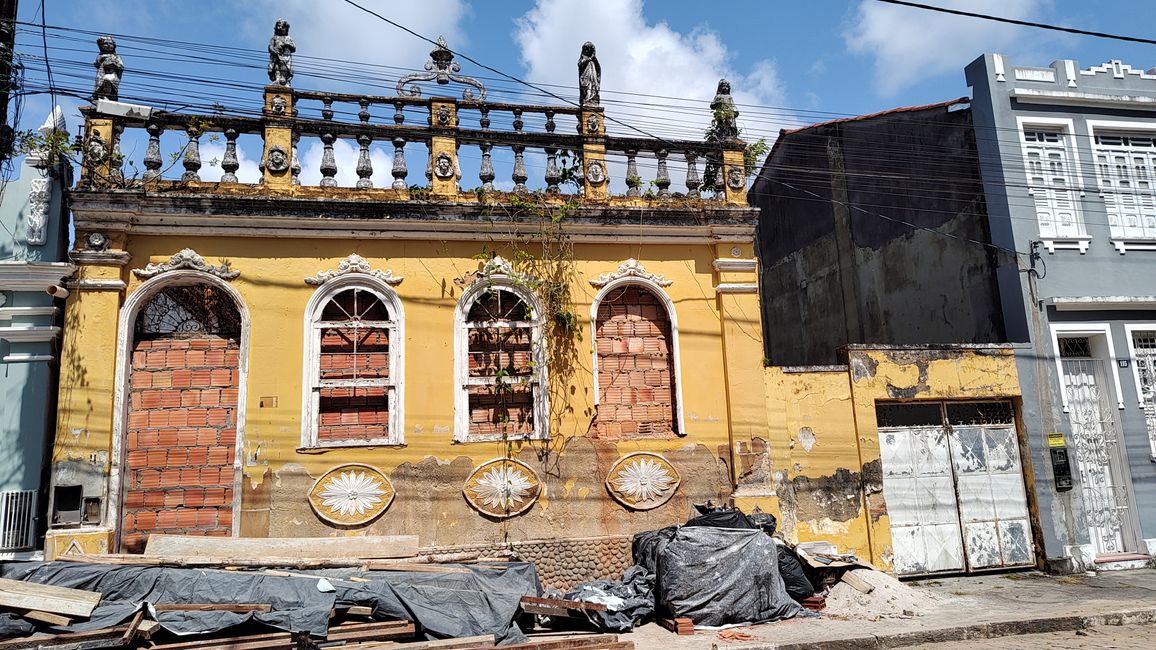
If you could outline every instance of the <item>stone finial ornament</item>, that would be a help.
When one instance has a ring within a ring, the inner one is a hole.
[[[578,64],[580,100],[580,106],[585,107],[589,106],[594,107],[600,106],[601,67],[596,55],[595,45],[588,41],[583,44]]]
[[[304,280],[308,285],[318,286],[342,276],[350,274],[366,274],[378,279],[391,286],[395,286],[401,283],[404,278],[400,276],[394,276],[391,269],[384,270],[373,269],[369,261],[355,253],[353,253],[340,262],[336,270],[320,271],[315,275]]]
[[[715,117],[717,134],[720,139],[727,140],[737,140],[739,135],[737,123],[738,112],[733,101],[730,82],[725,79],[721,79],[718,84],[716,94],[710,105]]]
[[[462,94],[463,99],[468,100],[478,99],[484,101],[487,95],[486,89],[481,81],[470,77],[454,74],[461,70],[461,65],[453,61],[454,53],[449,49],[444,37],[439,36],[436,47],[430,54],[430,60],[425,63],[424,67],[429,73],[417,73],[404,76],[400,78],[396,86],[396,90],[399,96],[412,97],[421,97],[421,91],[415,82],[424,81],[435,81],[440,85],[445,85],[452,81],[476,88],[478,92],[476,96],[472,88],[464,88]]]
[[[268,74],[270,81],[273,85],[290,87],[293,76],[292,63],[292,56],[296,49],[294,42],[289,35],[289,24],[285,19],[280,19],[275,23],[274,34],[270,40],[268,48],[269,53]]]
[[[669,287],[674,281],[665,278],[662,274],[649,273],[642,264],[635,258],[631,258],[621,263],[616,271],[601,274],[596,278],[589,280],[590,284],[596,288],[601,288],[614,281],[625,278],[632,278],[646,280],[652,282],[660,287]]]
[[[116,42],[111,36],[103,35],[95,39],[100,52],[93,64],[97,71],[93,95],[94,99],[118,100],[120,83],[124,68],[123,61],[116,52]]]

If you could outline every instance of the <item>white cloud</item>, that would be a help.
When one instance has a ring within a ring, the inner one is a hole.
[[[874,61],[874,85],[882,95],[892,95],[904,88],[931,76],[955,72],[961,79],[963,67],[985,52],[1004,52],[1021,47],[1035,36],[1029,28],[899,6],[883,4],[872,0],[863,0],[842,35],[850,52],[872,57]],[[1016,19],[1029,19],[1036,16],[1047,4],[1048,0],[940,0],[937,5]]]
[[[338,170],[336,177],[338,187],[354,187],[358,179],[356,167],[360,149],[355,142],[347,140],[336,140],[333,145],[334,155]],[[303,185],[318,185],[321,179],[320,166],[324,148],[320,140],[315,139],[299,147],[299,154],[302,167],[300,178]],[[381,147],[370,145],[370,156],[373,172],[371,179],[375,188],[389,187],[393,180],[391,173],[392,159]]]
[[[376,94],[391,94],[392,88],[385,78],[397,78],[398,70],[371,67],[376,65],[421,68],[427,60],[431,45],[347,3],[336,1],[320,3],[315,0],[261,0],[249,4],[246,28],[256,38],[270,38],[275,20],[283,18],[289,21],[298,56],[295,62],[295,86],[332,88],[336,85],[375,87]],[[444,35],[452,48],[464,48],[467,40],[460,23],[469,9],[465,0],[427,0],[419,2],[363,3],[366,7],[431,38]],[[350,63],[314,62],[303,58],[311,56],[342,60]],[[316,73],[349,77],[344,83],[332,78],[316,78]]]
[[[528,80],[564,86],[570,90],[551,90],[577,101],[577,62],[582,44],[588,40],[595,43],[602,71],[602,102],[606,109],[608,130],[618,134],[638,136],[639,132],[612,121],[616,119],[659,137],[700,139],[712,118],[706,103],[713,98],[720,78],[730,79],[736,103],[784,106],[784,91],[774,60],[762,58],[743,71],[736,67],[734,53],[729,50],[719,33],[702,26],[685,33],[677,31],[664,22],[649,22],[643,12],[643,0],[602,0],[582,4],[565,0],[537,0],[535,6],[516,21],[515,37]],[[685,167],[672,155],[669,173],[675,181],[672,190],[679,191]],[[609,171],[617,192],[624,174],[621,165],[611,162]],[[643,179],[654,176],[654,160],[640,162]],[[776,133],[781,125],[762,123],[755,125],[760,132]]]
[[[700,104],[702,110],[673,113],[666,107],[614,106],[619,101],[646,102],[660,105],[678,103],[663,99],[617,94],[622,92],[709,101],[714,95],[720,77],[731,80],[736,100],[741,103],[781,103],[783,91],[773,60],[761,59],[743,74],[733,66],[733,57],[718,33],[701,26],[687,33],[677,32],[664,22],[649,23],[643,13],[643,0],[603,0],[593,3],[577,3],[564,0],[538,0],[534,8],[518,19],[514,36],[529,80],[567,86],[574,89],[561,94],[577,99],[577,62],[583,41],[594,41],[602,70],[602,97],[608,115],[667,136],[699,137],[711,119],[710,110]]]

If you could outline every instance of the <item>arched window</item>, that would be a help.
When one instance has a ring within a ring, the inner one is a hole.
[[[595,437],[613,439],[649,437],[670,437],[682,435],[678,364],[677,327],[673,306],[666,294],[658,286],[631,280],[610,282],[599,294],[593,303],[597,408],[593,429]]]
[[[455,438],[460,441],[545,438],[548,434],[545,394],[545,367],[541,344],[541,311],[533,294],[500,278],[492,278],[479,281],[462,296],[457,313],[457,395],[455,400],[456,428]]]
[[[399,299],[391,289],[369,277],[346,276],[323,287],[310,302],[306,336],[306,368],[303,442],[304,446],[346,446],[376,444],[401,444],[404,438],[401,412],[403,404],[402,381],[403,316]]]

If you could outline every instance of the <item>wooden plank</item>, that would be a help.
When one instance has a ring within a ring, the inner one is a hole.
[[[685,617],[679,617],[675,618],[659,618],[656,622],[663,627],[679,635],[687,635],[694,634],[694,624],[691,618]]]
[[[519,602],[524,605],[528,604],[541,605],[549,607],[595,611],[607,611],[607,606],[603,604],[581,601],[576,601],[561,599],[553,599],[527,596],[523,596]]]
[[[534,641],[518,644],[502,646],[502,650],[597,650],[614,647],[619,643],[617,635],[611,634],[597,634],[593,635],[571,636],[539,641]],[[629,644],[629,648],[634,646],[632,642],[624,642]]]
[[[364,624],[344,625],[331,627],[325,641],[379,640],[398,639],[412,639],[416,633],[414,624],[410,622],[389,622],[385,624]]]
[[[50,585],[0,578],[0,606],[22,609],[42,611],[76,617],[88,617],[100,600],[101,594],[97,592],[67,588]]]
[[[204,639],[156,645],[152,646],[152,650],[199,650],[205,648],[231,648],[235,650],[254,650],[259,648],[276,647],[288,647],[292,637],[291,633],[266,633],[268,634],[250,635],[227,638],[220,638]]]
[[[469,568],[461,567],[445,566],[436,564],[414,563],[402,563],[392,562],[388,563],[369,561],[365,565],[366,570],[409,572],[440,573],[448,573],[467,574],[472,572]]]
[[[137,635],[139,627],[144,619],[144,609],[137,611],[130,621],[128,627],[120,638],[123,645],[130,645]]]
[[[853,571],[847,571],[841,576],[841,580],[857,590],[865,594],[869,594],[874,590],[874,586],[859,576]]]
[[[51,625],[64,626],[69,625],[73,620],[68,617],[48,612],[33,610],[25,610],[23,611],[18,611],[19,615],[26,619]]]
[[[339,647],[343,650],[381,650],[389,648],[394,648],[400,650],[449,650],[453,649],[462,650],[481,650],[495,647],[495,639],[493,635],[484,635],[431,641],[423,641],[400,644],[392,641],[374,641],[362,643],[348,644]]]
[[[418,537],[410,535],[342,537],[294,538],[242,538],[154,534],[149,536],[145,551],[145,556],[167,556],[212,558],[216,559],[233,558],[261,559],[270,557],[283,558],[320,558],[343,559],[366,558],[400,558],[418,555]]]
[[[157,612],[174,611],[220,611],[241,613],[256,612],[270,612],[273,608],[268,604],[196,603],[167,603],[165,604],[155,604],[154,608]]]
[[[120,638],[128,628],[127,626],[120,626],[89,631],[50,635],[40,635],[5,641],[0,641],[0,650],[22,650],[34,648],[49,648],[67,644],[72,645],[93,641],[100,642],[111,639],[117,645],[121,645]]]
[[[366,606],[351,606],[346,611],[346,615],[357,616],[373,616],[374,608]]]

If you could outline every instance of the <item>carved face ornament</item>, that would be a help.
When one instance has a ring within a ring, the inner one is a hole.
[[[743,170],[737,167],[730,167],[727,174],[727,184],[731,189],[740,190],[745,186],[745,179]]]
[[[591,183],[598,184],[604,182],[606,179],[605,171],[603,165],[600,161],[595,160],[590,163],[587,168],[587,178]]]
[[[267,169],[274,172],[282,172],[288,169],[289,163],[289,158],[285,150],[279,146],[275,146],[270,149],[267,157],[266,166]]]
[[[445,106],[438,106],[436,113],[436,120],[438,125],[444,127],[450,126],[451,118],[451,114],[449,108]]]
[[[286,105],[286,101],[283,96],[275,95],[271,100],[270,104],[271,110],[274,114],[280,115],[285,113],[287,107]]]
[[[451,158],[448,154],[442,153],[437,156],[435,161],[434,170],[435,175],[440,179],[445,180],[450,178],[454,175],[453,162]]]
[[[587,117],[586,122],[587,132],[591,134],[595,134],[599,133],[600,129],[600,124],[598,119],[596,115],[591,114]]]

